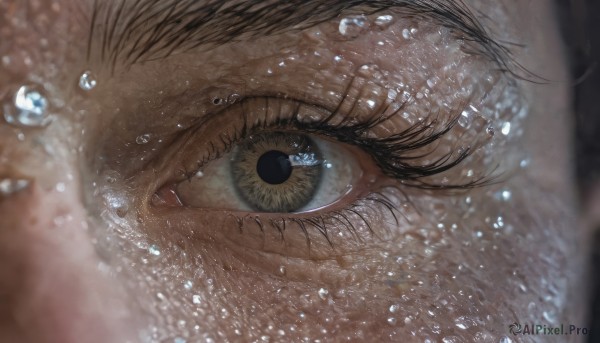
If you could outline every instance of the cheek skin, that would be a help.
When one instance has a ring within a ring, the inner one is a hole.
[[[574,210],[568,199],[556,198],[554,189],[538,183],[545,170],[552,169],[551,158],[537,153],[544,147],[530,144],[537,168],[525,170],[498,187],[476,190],[466,196],[431,196],[409,189],[412,203],[403,209],[397,226],[390,217],[373,217],[373,234],[360,227],[364,243],[346,249],[340,240],[333,255],[327,246],[315,238],[315,254],[289,257],[274,232],[261,233],[257,226],[240,235],[227,219],[216,216],[194,216],[183,224],[177,215],[159,217],[144,204],[136,204],[118,214],[111,206],[120,199],[93,195],[92,182],[104,182],[65,156],[74,157],[81,138],[61,139],[81,130],[75,122],[75,112],[65,108],[59,112],[63,120],[42,133],[26,131],[26,142],[18,142],[16,131],[0,121],[0,176],[18,174],[34,180],[27,189],[0,201],[0,304],[0,341],[49,342],[137,341],[142,336],[158,342],[181,336],[217,340],[248,341],[266,336],[273,341],[298,341],[306,337],[313,339],[408,341],[497,341],[508,333],[507,326],[513,322],[573,323],[582,326],[579,307],[584,295],[570,296],[578,291],[583,256],[577,247],[586,238],[574,226]],[[24,65],[17,73],[0,67],[0,79],[19,85],[29,73],[37,74]],[[552,93],[534,91],[533,109],[553,98],[566,100],[564,88]],[[0,51],[28,51],[13,38],[0,40],[16,44]],[[77,76],[64,72],[69,79],[56,89],[71,89]],[[37,144],[41,139],[55,152],[52,158]],[[57,44],[56,49],[51,65],[63,66]],[[302,246],[302,236],[291,236],[286,244]],[[47,65],[44,59],[30,51],[34,64]],[[498,198],[498,191],[511,191],[509,202]],[[566,130],[562,127],[549,127],[548,137]],[[75,23],[57,37],[78,31]],[[58,182],[66,183],[65,192],[55,190]],[[537,44],[528,55],[539,56]],[[48,29],[29,34],[28,41]],[[63,70],[79,70],[75,62]],[[530,120],[538,122],[545,120],[535,115]],[[568,179],[563,173],[553,181]],[[85,51],[83,45],[72,51]]]

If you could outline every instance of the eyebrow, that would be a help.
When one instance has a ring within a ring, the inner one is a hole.
[[[512,70],[515,65],[520,69],[525,70],[511,58],[510,49],[491,38],[483,26],[461,0],[240,0],[94,0],[88,43],[88,60],[92,57],[92,53],[99,49],[100,62],[112,64],[113,68],[119,63],[130,65],[140,62],[162,59],[176,53],[184,52],[203,46],[217,46],[236,41],[277,34],[294,30],[300,31],[334,19],[340,15],[363,14],[368,15],[391,8],[398,14],[419,19],[433,20],[450,29],[458,38],[470,43],[468,52],[486,55],[503,71],[507,71],[517,76]]]

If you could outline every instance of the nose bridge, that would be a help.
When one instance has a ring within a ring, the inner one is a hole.
[[[71,158],[62,158],[70,148],[60,142],[67,140],[54,140],[45,137],[58,133],[50,129],[27,131],[15,130],[0,119],[0,342],[101,342],[133,340],[135,326],[120,282],[98,268],[101,263],[87,228],[86,211],[81,200],[77,163]]]

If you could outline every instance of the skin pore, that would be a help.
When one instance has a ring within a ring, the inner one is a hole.
[[[577,225],[570,170],[569,79],[551,5],[546,1],[399,1],[378,7],[308,2],[301,21],[279,19],[276,30],[260,26],[278,7],[260,12],[275,1],[256,1],[253,7],[239,9],[234,2],[197,1],[170,7],[167,1],[37,1],[0,0],[0,103],[4,116],[11,111],[14,94],[23,84],[38,88],[48,101],[49,124],[39,128],[0,120],[0,179],[6,186],[0,193],[0,341],[45,342],[397,341],[458,342],[579,341],[584,336],[513,336],[507,328],[512,322],[583,326],[584,280],[587,233]],[[330,187],[302,213],[256,213],[239,198],[227,175],[232,152],[248,136],[265,132],[293,132],[318,137],[332,165],[332,177],[318,187]],[[217,19],[205,25],[182,13],[202,13],[216,3],[216,15],[242,19],[223,27]],[[169,46],[167,36],[182,41]],[[447,19],[458,12],[459,22]]]

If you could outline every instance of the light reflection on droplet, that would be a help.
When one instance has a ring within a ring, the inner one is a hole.
[[[25,85],[18,89],[11,103],[6,103],[2,108],[3,114],[6,121],[11,124],[24,126],[35,127],[44,126],[48,124],[50,119],[48,112],[48,102],[41,87]]]
[[[136,143],[139,145],[147,144],[150,140],[151,137],[150,134],[143,134],[137,137],[136,138]]]
[[[79,82],[79,86],[82,90],[87,91],[89,91],[96,87],[97,83],[97,81],[94,75],[91,71],[88,70],[83,73],[80,77]]]

